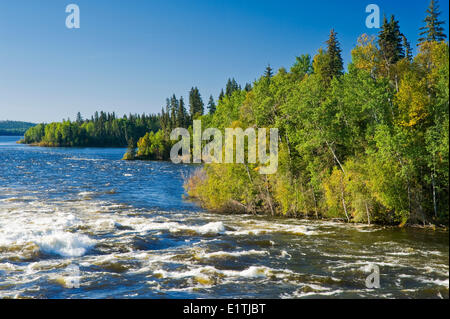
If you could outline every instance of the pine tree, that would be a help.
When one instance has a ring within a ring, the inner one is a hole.
[[[76,122],[78,124],[82,124],[83,120],[80,112],[77,113]]]
[[[167,127],[165,112],[164,107],[161,109],[160,118],[160,125],[162,130],[165,131],[166,131]]]
[[[405,35],[402,35],[403,45],[404,50],[405,54],[404,54],[406,59],[411,62],[412,60],[412,52],[410,44],[407,39]]]
[[[327,46],[327,64],[325,67],[325,74],[329,80],[335,77],[342,75],[344,70],[343,64],[343,60],[341,55],[342,49],[341,51],[340,45],[337,39],[337,34],[333,28],[330,32],[329,38],[326,42]]]
[[[170,112],[171,110],[170,117],[171,129],[173,129],[177,127],[179,127],[179,119],[177,115],[178,115],[179,107],[179,102],[175,95],[174,93],[170,100]]]
[[[384,17],[383,25],[380,31],[378,43],[384,60],[387,67],[388,67],[396,63],[405,57],[405,53],[403,47],[403,41],[402,34],[400,31],[399,22],[395,20],[394,14],[392,15],[389,23],[386,17]]]
[[[213,96],[211,95],[210,94],[209,103],[208,101],[208,106],[209,114],[213,114],[216,110],[216,107]]]
[[[223,100],[224,96],[225,98],[224,90],[222,89],[219,95],[219,101]]]
[[[429,41],[435,41],[440,42],[447,38],[444,32],[444,28],[442,26],[445,22],[437,20],[440,15],[438,1],[431,0],[430,4],[426,12],[428,13],[427,17],[423,21],[426,25],[420,28],[421,31],[418,45],[420,45],[424,42]]]
[[[227,84],[226,82],[226,87],[225,91],[226,96],[230,96],[232,93],[232,84],[231,79],[228,79]]]
[[[204,104],[201,97],[200,93],[197,87],[193,87],[190,92],[189,96],[190,112],[191,118],[193,119],[198,116],[204,114]]]
[[[240,90],[240,87],[234,78],[232,79],[228,79],[226,86],[226,90],[225,91],[226,96],[231,96],[235,91]]]
[[[248,92],[252,90],[252,85],[250,83],[246,83],[245,87],[244,88],[245,91]]]
[[[182,96],[181,95],[178,105],[177,117],[178,121],[178,127],[187,127],[189,121],[187,113],[186,115],[186,110],[184,104],[184,100]]]
[[[264,76],[266,77],[264,78],[271,79],[273,75],[273,70],[270,65],[270,63],[266,68]]]

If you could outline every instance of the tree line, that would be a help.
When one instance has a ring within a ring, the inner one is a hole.
[[[31,144],[37,144],[41,146],[64,147],[82,146],[111,147],[123,147],[134,143],[147,132],[152,131],[157,131],[161,128],[159,115],[133,114],[125,115],[122,117],[116,117],[115,113],[107,113],[102,111],[96,113],[89,119],[83,119],[79,112],[75,121],[68,119],[61,122],[57,122],[46,124],[40,124],[27,130],[22,143]]]
[[[204,120],[205,118],[214,116],[217,107],[216,102],[211,94],[205,109],[205,104],[197,87],[192,87],[189,93],[189,111],[186,109],[183,97],[177,98],[175,94],[166,99],[166,105],[159,114],[161,131],[155,132],[148,132],[139,140],[137,144],[129,143],[127,152],[124,156],[124,159],[129,160],[141,159],[142,160],[168,160],[170,156],[170,149],[176,141],[170,141],[170,135],[171,131],[176,128],[188,128],[192,134],[192,121],[196,119]],[[218,98],[218,103],[222,103],[225,98],[230,98],[234,92],[241,91],[249,92],[251,89],[251,84],[245,84],[244,91],[234,78],[228,80],[225,86],[225,91],[223,88]]]
[[[189,105],[187,110],[183,97],[178,98],[174,95],[166,99],[166,105],[159,114],[131,114],[117,117],[115,113],[97,112],[89,119],[83,119],[82,115],[78,112],[75,122],[68,119],[61,122],[55,122],[47,124],[43,123],[23,130],[21,134],[25,133],[22,143],[56,147],[90,146],[103,147],[123,147],[128,146],[133,153],[139,139],[148,133],[148,137],[151,133],[164,141],[163,145],[169,145],[168,140],[171,130],[177,127],[188,128],[193,119],[199,118],[205,114],[205,105],[198,88],[194,86],[189,93]],[[226,86],[226,92],[220,99],[231,94],[236,90],[240,88],[234,79],[230,79]],[[206,106],[208,114],[214,114],[216,107],[212,94]],[[155,159],[167,159],[168,155],[163,157],[158,154],[145,155],[141,152],[142,158]],[[159,135],[155,135],[159,130],[163,131]],[[159,142],[153,139],[154,144]],[[161,153],[166,154],[167,150]]]
[[[0,121],[0,137],[1,135],[8,136],[23,136],[26,131],[31,127],[35,126],[37,124],[27,122],[13,121],[5,120],[7,121]]]

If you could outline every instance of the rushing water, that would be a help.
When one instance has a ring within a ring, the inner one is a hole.
[[[120,160],[125,149],[41,148],[17,145],[15,137],[0,137],[0,297],[51,298],[268,298],[355,298],[359,297],[382,298],[449,298],[449,232],[361,226],[311,220],[269,219],[265,217],[220,215],[204,212],[194,204],[183,199],[183,177],[188,175],[193,167],[161,162],[128,162]],[[365,282],[371,264],[379,265],[381,275],[380,289],[366,289]]]

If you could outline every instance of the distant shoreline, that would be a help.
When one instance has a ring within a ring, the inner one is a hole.
[[[38,143],[26,143],[22,141],[24,140],[19,140],[15,143],[33,147],[52,148],[99,148],[111,149],[114,148],[126,149],[127,148],[126,144],[125,146],[78,146],[64,146],[50,145]]]

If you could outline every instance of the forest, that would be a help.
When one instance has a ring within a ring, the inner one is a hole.
[[[448,225],[449,185],[449,51],[436,3],[432,0],[424,25],[421,29],[417,55],[413,56],[408,40],[401,32],[400,23],[392,16],[384,21],[377,38],[362,35],[351,52],[352,60],[345,71],[336,32],[332,29],[325,46],[313,57],[307,54],[297,57],[294,65],[288,70],[281,68],[275,75],[270,66],[249,91],[238,89],[220,99],[214,113],[202,116],[203,127],[242,127],[276,127],[279,131],[279,169],[274,175],[259,175],[259,164],[207,164],[196,172],[184,185],[189,196],[198,200],[205,208],[215,211],[278,215],[312,218],[337,218],[347,222],[372,223],[395,225],[418,224]]]
[[[116,117],[115,113],[107,113],[103,112],[97,112],[89,119],[83,119],[79,112],[75,121],[68,119],[61,122],[57,122],[46,124],[39,124],[27,130],[21,142],[27,144],[33,144],[41,146],[55,147],[124,147],[135,142],[147,132],[152,131],[158,131],[160,127],[159,115],[133,114],[125,115],[122,118]]]
[[[50,146],[96,146],[129,145],[124,159],[168,160],[172,142],[169,137],[172,129],[178,127],[191,128],[192,119],[201,119],[203,128],[279,128],[279,165],[277,173],[272,175],[259,175],[260,164],[204,164],[185,183],[186,192],[208,210],[223,212],[238,212],[312,218],[337,218],[347,222],[374,223],[394,225],[421,224],[448,225],[449,188],[449,49],[436,1],[432,1],[420,31],[417,51],[415,55],[395,16],[385,17],[377,37],[362,35],[351,52],[351,61],[345,69],[337,33],[332,29],[324,46],[314,56],[301,54],[289,69],[281,68],[276,72],[269,66],[258,80],[242,88],[234,79],[230,79],[216,102],[211,95],[206,106],[197,87],[193,87],[189,93],[188,110],[182,97],[173,96],[167,99],[165,108],[158,115],[125,117],[120,119],[105,113],[88,120],[37,125],[26,133],[24,142]]]
[[[27,122],[15,121],[11,121],[5,120],[7,121],[0,121],[0,136],[23,136],[26,131],[31,127],[35,126],[37,124]]]

